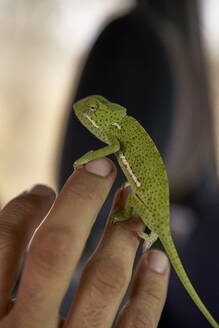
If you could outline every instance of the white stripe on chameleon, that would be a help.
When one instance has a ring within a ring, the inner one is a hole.
[[[121,127],[118,123],[115,122],[111,124],[114,125],[118,128],[121,129]]]
[[[141,183],[138,181],[136,177],[132,171],[132,170],[124,155],[121,151],[117,152],[119,153],[119,157],[120,157],[123,163],[126,167],[128,171],[133,179],[137,186],[138,187],[140,187]]]
[[[92,124],[97,128],[99,128],[99,127],[94,120],[93,120],[88,116],[90,115],[85,114],[85,115]]]

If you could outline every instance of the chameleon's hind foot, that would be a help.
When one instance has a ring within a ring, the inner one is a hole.
[[[112,217],[114,223],[119,222],[127,221],[128,220],[132,217],[133,213],[133,211],[131,208],[129,212],[128,212],[125,210],[123,210],[114,214]]]
[[[145,252],[150,249],[154,242],[157,240],[158,236],[156,233],[152,232],[151,232],[148,234],[143,232],[139,232],[137,233],[139,237],[143,239],[144,241],[142,248],[143,248],[143,252]]]
[[[134,212],[134,209],[132,204],[133,196],[134,195],[132,192],[129,194],[124,207],[123,210],[120,211],[114,214],[112,218],[113,220],[113,222],[121,222],[129,220],[132,216]]]

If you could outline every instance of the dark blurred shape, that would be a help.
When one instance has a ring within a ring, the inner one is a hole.
[[[136,8],[126,15],[110,23],[99,36],[89,54],[81,76],[76,94],[70,105],[70,111],[61,159],[59,182],[60,189],[72,171],[72,163],[91,148],[96,149],[103,145],[83,127],[73,114],[72,105],[74,101],[91,94],[100,94],[126,107],[129,115],[133,116],[141,123],[151,136],[165,160],[171,189],[171,222],[174,239],[184,266],[195,288],[212,315],[219,321],[218,312],[219,291],[217,287],[219,267],[218,261],[219,235],[219,193],[216,172],[212,123],[200,34],[197,1],[181,0],[165,0],[149,1],[139,0]],[[174,272],[171,277],[167,301],[159,327],[196,327],[203,328],[207,326],[207,322],[188,296]],[[110,195],[99,215],[86,246],[84,253],[62,307],[62,314],[66,315],[76,287],[81,270],[100,238],[111,203],[113,194],[125,178],[118,167],[118,177]]]

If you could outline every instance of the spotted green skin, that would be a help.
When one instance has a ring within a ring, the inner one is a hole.
[[[212,327],[218,328],[219,326],[216,322],[200,299],[192,285],[182,265],[173,242],[170,231],[169,218],[169,186],[165,167],[161,157],[155,145],[149,135],[139,123],[132,117],[126,115],[126,109],[120,105],[112,103],[102,96],[94,95],[80,100],[74,104],[74,110],[76,115],[83,125],[98,138],[108,144],[108,146],[92,152],[87,153],[75,162],[76,165],[87,163],[91,160],[114,153],[132,189],[132,194],[126,207],[127,214],[131,208],[135,210],[149,229],[159,237],[180,280],[195,303],[210,323]],[[126,215],[128,220],[130,215]],[[126,219],[125,216],[122,220]]]

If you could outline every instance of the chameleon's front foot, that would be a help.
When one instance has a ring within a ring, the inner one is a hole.
[[[88,152],[74,162],[74,167],[76,167],[80,165],[86,164],[87,163],[93,159],[92,155],[93,151],[90,151]]]
[[[137,232],[138,236],[144,240],[143,247],[143,252],[145,252],[150,249],[154,242],[157,240],[158,236],[156,233],[152,232],[149,233],[149,234],[142,232]]]

